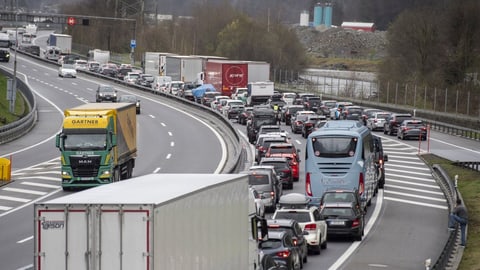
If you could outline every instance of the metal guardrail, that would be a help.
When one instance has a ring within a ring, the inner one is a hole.
[[[37,111],[37,105],[35,95],[31,91],[29,87],[21,80],[17,80],[17,87],[20,91],[27,101],[29,108],[29,113],[25,116],[16,121],[6,125],[0,127],[0,144],[6,143],[10,141],[14,140],[20,137],[29,132],[31,128],[35,125],[38,116]],[[0,67],[0,73],[8,77],[13,77],[13,74],[6,70]]]
[[[210,124],[216,127],[216,130],[221,133],[223,138],[227,140],[227,148],[228,159],[221,171],[223,173],[233,173],[239,171],[238,164],[241,163],[244,151],[241,146],[240,140],[240,136],[228,120],[221,114],[212,110],[205,106],[180,97],[159,91],[155,91],[150,88],[128,83],[121,80],[100,74],[88,71],[78,71],[80,72],[106,80],[118,84],[133,88],[148,93],[161,96],[179,105],[185,106],[185,110],[198,116],[206,121]],[[0,128],[0,144],[16,139],[29,131],[37,119],[37,114],[35,97],[25,84],[19,80],[16,81],[20,89],[25,89],[25,95],[29,101],[32,101],[33,106],[32,113],[21,119],[4,127]],[[61,66],[53,61],[20,51],[17,52],[24,54],[55,66]],[[192,110],[193,107],[197,110]]]
[[[474,170],[478,172],[480,172],[480,161],[457,161],[452,163],[454,164],[454,165],[462,167],[468,169]]]
[[[459,246],[458,239],[460,231],[457,225],[455,230],[451,232],[445,245],[441,253],[436,261],[430,269],[435,270],[453,269],[457,269],[462,257],[463,253],[459,252]],[[431,168],[434,175],[438,182],[447,200],[448,205],[450,214],[455,204],[457,197],[461,197],[460,192],[459,194],[455,186],[452,182],[449,176],[443,169],[440,165],[434,164]]]

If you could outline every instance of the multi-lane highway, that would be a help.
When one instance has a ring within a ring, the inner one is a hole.
[[[423,264],[426,258],[436,259],[447,239],[446,229],[448,208],[444,198],[429,170],[418,157],[419,147],[418,141],[399,141],[395,138],[378,133],[383,139],[385,152],[390,156],[386,166],[386,181],[385,190],[381,190],[369,209],[366,235],[361,242],[337,239],[329,242],[328,247],[321,255],[311,255],[304,269],[424,269]],[[57,76],[57,67],[18,55],[18,71],[22,79],[26,80],[34,90],[39,104],[39,122],[29,134],[15,141],[1,146],[0,156],[12,157],[13,182],[0,188],[0,243],[1,269],[31,269],[33,260],[33,203],[48,197],[65,195],[60,186],[58,151],[54,146],[54,135],[60,130],[63,109],[94,100],[96,86],[104,81],[83,75],[76,79],[62,79]],[[116,85],[120,93],[134,93],[139,95],[142,105],[142,114],[138,116],[138,141],[139,155],[133,175],[168,172],[179,173],[189,172],[208,173],[218,172],[225,159],[225,148],[219,134],[201,120],[182,109],[173,107],[159,96],[152,95]],[[480,160],[480,143],[433,132],[430,137],[430,151],[446,156],[454,153],[457,159]],[[289,134],[304,154],[305,139],[296,134]],[[292,192],[304,192],[304,178],[302,173],[300,181],[296,182]],[[246,128],[232,121],[232,125],[244,136]],[[422,141],[421,152],[427,149],[426,143]],[[12,70],[12,63],[2,65]],[[291,131],[285,125],[285,131]]]

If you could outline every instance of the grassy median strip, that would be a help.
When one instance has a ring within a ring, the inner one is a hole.
[[[7,82],[8,78],[4,75],[0,75],[0,126],[2,126],[15,121],[21,118],[25,114],[28,107],[25,103],[26,102],[18,90],[16,93],[16,97],[14,111],[13,113],[10,113],[10,103],[7,99]]]
[[[454,165],[450,161],[431,154],[427,154],[422,156],[425,161],[431,165],[438,164],[447,172],[452,180],[458,175],[458,189],[462,196],[468,211],[469,216],[469,220],[467,236],[467,246],[464,251],[461,263],[458,269],[463,270],[479,269],[480,261],[480,256],[477,255],[480,253],[480,173],[474,170],[462,168]]]

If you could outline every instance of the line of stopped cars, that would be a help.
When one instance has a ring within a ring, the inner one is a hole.
[[[285,129],[285,125],[293,133],[297,133],[306,138],[313,132],[321,128],[330,120],[356,120],[372,131],[381,131],[392,136],[396,135],[400,139],[427,140],[427,126],[420,120],[416,119],[410,114],[394,113],[382,110],[366,108],[347,102],[332,100],[323,100],[310,94],[282,93],[284,103],[276,113],[270,103],[244,108],[237,118],[239,124],[246,125],[249,140],[255,147],[255,164],[247,172],[251,188],[256,190],[259,203],[263,204],[264,213],[270,213],[267,223],[269,232],[266,239],[262,239],[259,246],[262,253],[270,254],[277,263],[288,269],[300,269],[308,260],[307,254],[320,254],[322,249],[327,248],[327,239],[346,237],[355,241],[361,241],[364,235],[365,225],[365,215],[369,204],[363,199],[358,190],[342,189],[327,189],[321,197],[320,204],[313,204],[308,196],[298,193],[283,194],[283,189],[292,189],[299,176],[300,170],[300,149],[296,149]],[[375,156],[376,177],[378,181],[378,188],[383,188],[385,183],[385,172],[384,163],[388,161],[388,156],[384,154],[381,137],[373,134],[373,145]],[[229,99],[218,94],[210,96],[206,102],[214,109],[218,109],[221,99]]]

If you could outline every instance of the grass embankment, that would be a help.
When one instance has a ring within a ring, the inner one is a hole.
[[[455,175],[458,175],[458,189],[463,199],[468,211],[469,216],[469,220],[467,236],[467,247],[464,251],[461,263],[458,269],[461,270],[465,270],[480,269],[480,243],[480,173],[473,170],[461,168],[457,166],[453,165],[451,161],[440,158],[434,155],[423,155],[424,160],[431,165],[438,164],[442,166],[444,170],[448,173],[451,179],[455,179]]]
[[[2,126],[15,121],[19,119],[27,113],[28,107],[25,103],[26,102],[20,92],[16,90],[16,96],[15,105],[13,113],[10,112],[10,101],[7,100],[7,77],[3,75],[0,75],[0,126]]]

